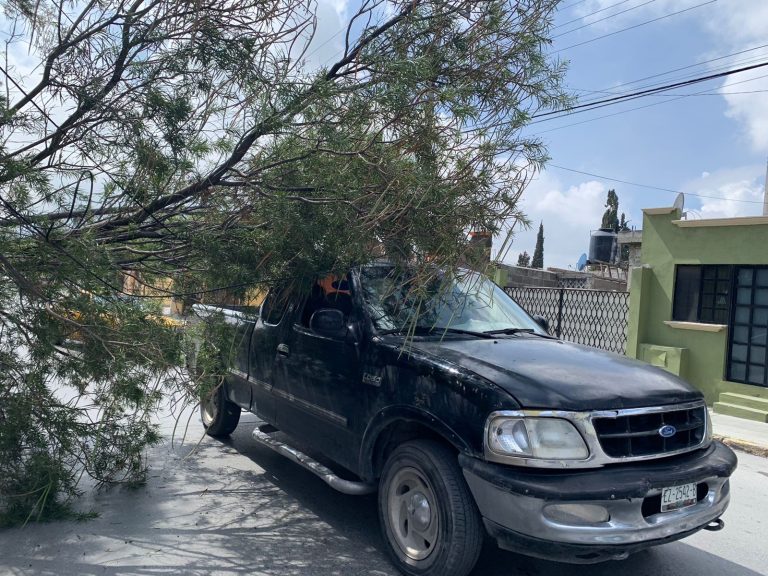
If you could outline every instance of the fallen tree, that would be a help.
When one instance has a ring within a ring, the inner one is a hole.
[[[525,219],[519,208],[520,193],[546,158],[542,143],[522,131],[534,112],[563,106],[562,65],[545,54],[555,0],[364,0],[334,37],[315,43],[318,5],[297,0],[91,1],[4,1],[5,60],[0,70],[5,83],[0,106],[0,524],[55,515],[73,493],[82,472],[102,482],[139,481],[144,473],[143,449],[158,438],[150,417],[169,390],[199,395],[178,369],[182,345],[180,333],[158,321],[157,300],[168,295],[191,303],[221,293],[244,294],[250,287],[364,263],[384,251],[390,259],[418,265],[427,261],[451,270],[467,258],[469,230],[496,233]],[[339,50],[328,62],[312,63],[312,56],[328,42]],[[84,344],[76,354],[59,345],[74,336]],[[138,300],[125,281],[143,286]]]

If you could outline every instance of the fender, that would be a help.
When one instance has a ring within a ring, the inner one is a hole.
[[[370,479],[374,477],[373,462],[373,451],[381,433],[390,425],[396,421],[415,422],[428,428],[447,440],[462,453],[470,455],[474,454],[467,442],[448,425],[432,413],[409,405],[391,405],[378,412],[371,420],[366,428],[361,445],[359,457],[359,468],[361,477]]]

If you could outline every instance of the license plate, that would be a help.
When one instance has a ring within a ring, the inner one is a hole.
[[[694,505],[697,501],[697,489],[695,483],[678,486],[665,488],[662,490],[661,505],[661,512],[665,512],[679,509]]]

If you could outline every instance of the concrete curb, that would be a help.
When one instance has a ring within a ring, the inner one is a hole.
[[[732,448],[738,450],[757,456],[768,458],[768,446],[758,444],[745,440],[724,436],[714,435],[715,439],[720,441]]]

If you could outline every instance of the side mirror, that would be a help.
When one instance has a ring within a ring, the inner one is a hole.
[[[344,314],[340,310],[327,308],[317,310],[313,313],[310,319],[310,329],[320,335],[331,337],[344,337],[347,331]]]
[[[540,315],[534,315],[532,317],[535,322],[549,334],[549,324],[548,320],[544,317]]]

